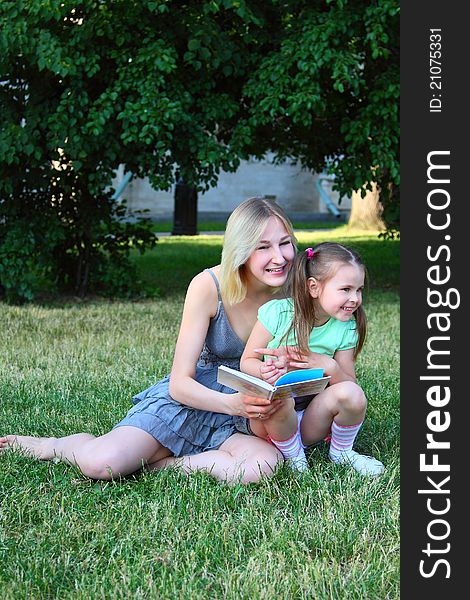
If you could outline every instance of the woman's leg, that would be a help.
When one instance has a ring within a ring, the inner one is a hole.
[[[177,458],[171,457],[158,461],[154,466],[155,470],[167,467],[180,467],[187,474],[197,471],[206,471],[219,480],[231,483],[244,483],[257,482],[264,476],[272,476],[283,460],[281,453],[270,443],[257,437],[245,435],[240,433],[235,433],[222,444],[218,450],[209,451],[199,454]]]
[[[7,436],[0,438],[0,451],[10,447],[19,449],[32,456],[42,460],[50,460],[56,458],[78,466],[83,474],[91,478],[109,480],[115,477],[128,475],[138,470],[147,464],[153,463],[171,454],[169,450],[164,447],[149,434],[143,430],[130,426],[121,426],[102,436],[96,437],[90,434],[82,433],[60,438],[38,438],[27,436]]]

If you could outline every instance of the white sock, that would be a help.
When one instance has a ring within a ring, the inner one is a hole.
[[[352,450],[354,442],[361,427],[363,422],[353,425],[346,425],[348,426],[339,425],[333,420],[331,431],[330,458],[339,458],[344,451]]]
[[[295,471],[304,471],[308,470],[308,464],[303,447],[299,431],[297,431],[292,437],[284,441],[280,441],[270,438],[271,441],[282,454],[288,463],[291,469]]]
[[[270,438],[271,441],[282,454],[286,459],[291,458],[295,458],[303,453],[303,448],[299,432],[298,431],[290,438],[283,441],[274,440],[273,438]]]
[[[329,453],[329,457],[331,461],[337,464],[348,464],[361,474],[374,477],[380,475],[384,469],[383,463],[370,456],[362,455],[354,451],[352,447],[362,423],[351,426],[342,426],[332,422],[332,433]]]

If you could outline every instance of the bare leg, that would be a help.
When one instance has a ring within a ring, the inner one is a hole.
[[[195,455],[176,458],[172,457],[158,461],[155,465],[156,469],[171,467],[180,467],[187,474],[197,471],[206,471],[219,480],[231,483],[244,483],[257,482],[264,476],[272,476],[282,461],[282,456],[273,445],[266,441],[256,437],[235,433],[222,444],[218,450],[210,451]]]
[[[361,424],[364,419],[367,402],[364,394],[361,388],[353,382],[342,382],[334,385],[327,389],[316,397],[305,411],[301,426],[302,438],[305,444],[311,444],[324,438],[332,426],[332,437],[329,452],[329,459],[336,464],[346,464],[362,475],[375,477],[383,472],[384,466],[380,461],[370,456],[362,455],[353,450],[353,445]]]
[[[363,390],[356,384],[348,381],[333,385],[327,388],[315,397],[305,411],[301,425],[301,432],[302,440],[305,445],[310,445],[321,441],[329,434],[333,420],[339,425],[347,426],[356,424],[364,420],[367,403]]]
[[[250,419],[250,428],[257,436],[265,439],[268,437],[274,440],[286,440],[292,437],[297,432],[298,426],[298,422],[293,399],[283,402],[278,410],[267,418],[262,420],[254,419]]]
[[[298,430],[298,418],[295,409],[294,398],[283,402],[280,408],[268,418],[262,420],[250,419],[250,426],[253,432],[259,437],[264,437],[270,440],[281,453],[286,460],[286,463],[291,470],[300,473],[308,471],[308,463],[305,454],[300,434]]]
[[[164,447],[147,432],[131,426],[125,426],[114,429],[101,437],[95,437],[90,434],[82,433],[60,438],[38,438],[26,436],[8,436],[0,438],[0,450],[9,447],[21,450],[30,455],[42,460],[50,460],[56,458],[78,466],[84,475],[94,479],[102,479],[109,480],[114,477],[128,475],[138,470],[147,464],[153,463],[171,454],[169,450]]]
[[[77,447],[87,441],[95,439],[95,436],[85,433],[80,433],[62,438],[25,436],[17,435],[8,435],[0,438],[0,451],[9,448],[20,451],[32,457],[42,460],[51,460],[61,455],[59,448],[62,444],[65,447],[69,445]],[[63,460],[67,460],[66,455]]]

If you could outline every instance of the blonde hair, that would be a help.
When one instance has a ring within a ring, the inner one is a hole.
[[[339,265],[344,264],[356,265],[364,269],[365,276],[367,274],[364,263],[357,252],[351,248],[332,242],[324,242],[307,251],[301,252],[296,256],[291,270],[290,289],[294,304],[294,315],[292,323],[288,331],[282,339],[286,339],[293,331],[295,342],[302,352],[309,352],[309,337],[314,325],[316,316],[314,303],[310,294],[308,284],[308,279],[313,277],[322,284],[333,277]],[[358,342],[354,352],[354,358],[357,357],[363,346],[366,337],[367,325],[365,312],[361,304],[354,312],[358,337]]]
[[[243,267],[255,249],[270,217],[276,217],[283,223],[295,247],[296,241],[291,222],[281,207],[272,200],[259,197],[253,197],[242,202],[232,213],[227,222],[224,239],[219,277],[221,292],[226,302],[233,304],[243,301],[246,296],[247,290]],[[273,288],[274,294],[278,288]]]

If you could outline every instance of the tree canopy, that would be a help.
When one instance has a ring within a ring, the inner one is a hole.
[[[53,286],[74,289],[76,293],[123,281],[131,265],[124,260],[132,244],[143,250],[156,242],[144,226],[123,220],[124,209],[112,200],[111,182],[120,163],[137,176],[148,176],[154,188],[170,189],[177,174],[202,190],[215,185],[220,170],[235,171],[241,159],[273,152],[278,160],[296,159],[306,168],[320,171],[327,163],[342,194],[377,181],[385,208],[384,217],[391,227],[397,227],[398,153],[398,0],[235,0],[201,0],[187,3],[175,0],[52,0],[4,1],[0,4],[0,283],[7,294],[32,297],[35,281],[47,280]],[[113,267],[119,274],[106,277]]]

